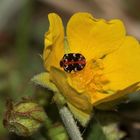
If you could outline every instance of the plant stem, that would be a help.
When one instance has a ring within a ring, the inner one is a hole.
[[[72,140],[83,140],[83,139],[79,130],[77,126],[71,113],[68,109],[67,107],[64,107],[60,108],[59,112],[61,116],[63,122],[69,135]]]

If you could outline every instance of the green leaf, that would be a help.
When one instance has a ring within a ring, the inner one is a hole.
[[[116,123],[111,123],[103,127],[104,134],[106,135],[107,140],[119,140],[126,135],[125,132],[122,131],[118,129],[118,124]]]
[[[90,131],[90,132],[87,138],[87,140],[107,140],[102,128],[102,127],[99,122],[94,119],[93,122],[92,126],[90,123],[91,128]]]
[[[50,81],[50,79],[49,75],[50,77],[49,73],[45,72],[44,72],[42,73],[41,73],[35,76],[31,79],[32,83],[33,81],[34,83],[46,88],[54,92],[59,92],[56,86]]]
[[[122,131],[118,129],[118,123],[120,120],[120,116],[118,112],[114,111],[106,111],[96,110],[95,113],[96,117],[100,123],[100,124],[105,135],[107,140],[118,140],[124,136],[125,136],[125,133]]]

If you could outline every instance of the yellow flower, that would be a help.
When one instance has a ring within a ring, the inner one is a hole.
[[[140,45],[138,41],[133,37],[126,35],[125,28],[123,24],[120,20],[116,19],[109,21],[102,19],[95,19],[91,14],[87,13],[77,13],[72,16],[69,21],[67,25],[66,32],[66,36],[65,38],[63,25],[60,17],[56,13],[52,13],[48,15],[50,24],[49,31],[45,35],[45,46],[43,54],[43,59],[45,68],[48,72],[46,79],[42,80],[44,85],[48,85],[46,84],[49,83],[44,81],[50,81],[55,84],[57,90],[66,100],[66,102],[76,118],[84,125],[86,124],[90,117],[91,113],[93,107],[98,107],[99,105],[106,104],[109,102],[115,101],[124,97],[128,94],[133,92],[139,90],[140,82]],[[86,64],[84,68],[80,71],[68,73],[63,70],[60,66],[60,61],[64,55],[68,53],[79,53],[83,55],[86,59]]]

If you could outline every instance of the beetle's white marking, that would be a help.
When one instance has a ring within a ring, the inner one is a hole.
[[[81,64],[79,64],[80,68],[81,68],[85,67]]]
[[[76,57],[76,55],[77,54],[73,53],[73,57]]]
[[[65,67],[67,70],[68,66],[68,65],[66,65]]]
[[[77,67],[76,68],[75,66],[74,71],[77,71]]]

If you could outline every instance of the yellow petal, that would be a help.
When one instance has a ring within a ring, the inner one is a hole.
[[[105,97],[100,99],[101,100],[96,101],[93,105],[98,107],[96,108],[105,109],[106,109],[113,106],[114,105],[120,102],[121,100],[126,99],[127,99],[127,95],[134,92],[139,90],[140,86],[140,82],[136,83],[122,90],[120,90],[112,94],[106,94],[109,95]]]
[[[59,67],[59,62],[62,57],[63,57],[64,53],[64,31],[62,21],[60,17],[56,14],[54,13],[52,13],[48,15],[49,20],[50,24],[50,25],[49,29],[47,33],[45,33],[45,45],[44,49],[43,54],[44,65],[46,69],[47,70],[49,71],[50,70],[50,66],[54,66]]]
[[[103,88],[106,90],[111,90],[115,91],[122,90],[140,81],[140,45],[138,41],[135,38],[128,36],[118,50],[115,51],[106,56],[103,60],[104,69],[104,73],[105,77],[109,80],[109,83]]]
[[[102,19],[96,19],[92,17],[93,16],[88,13],[77,13],[73,15],[69,21],[67,27],[67,35],[69,44],[71,51],[71,52],[75,52],[83,54],[86,58],[88,60],[92,59],[93,58],[99,58],[110,52],[111,52],[120,46],[125,37],[125,29],[123,24],[120,20],[114,19],[116,20],[106,21]]]
[[[69,85],[67,80],[67,76],[66,76],[65,72],[62,71],[54,67],[51,67],[50,73],[50,77],[52,81],[57,87],[66,100],[74,106],[79,109],[84,111],[85,112],[89,112],[87,113],[91,112],[92,108],[92,107],[87,96],[82,94],[82,95],[80,94],[74,89],[70,86]]]

